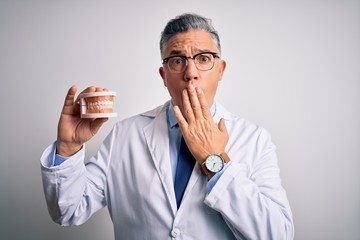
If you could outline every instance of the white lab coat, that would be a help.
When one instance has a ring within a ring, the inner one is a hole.
[[[83,224],[94,212],[107,205],[113,222],[116,239],[152,239],[156,240],[173,239],[223,240],[228,239],[293,239],[294,235],[292,215],[286,195],[281,183],[275,150],[269,135],[264,129],[232,115],[217,103],[216,114],[214,119],[217,123],[221,117],[225,119],[230,137],[226,149],[231,161],[209,194],[206,190],[208,179],[202,175],[198,163],[194,167],[180,207],[177,211],[169,154],[169,142],[165,107],[161,106],[153,110],[119,122],[113,128],[94,157],[84,165],[84,149],[57,167],[49,167],[53,158],[55,143],[46,149],[41,159],[44,190],[50,214],[55,221],[66,226]]]

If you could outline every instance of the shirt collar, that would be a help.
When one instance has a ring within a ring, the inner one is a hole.
[[[172,102],[170,100],[167,105],[166,112],[168,124],[170,128],[172,128],[178,124],[177,120],[174,114]],[[212,115],[212,117],[214,117],[216,113],[216,104],[215,100],[210,109],[210,111]]]

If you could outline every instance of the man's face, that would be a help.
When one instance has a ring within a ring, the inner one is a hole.
[[[213,103],[214,97],[217,89],[218,83],[221,79],[226,66],[226,62],[215,57],[215,63],[213,69],[206,71],[199,71],[196,67],[193,59],[188,59],[188,65],[184,72],[180,73],[174,73],[170,72],[168,64],[166,62],[159,70],[160,74],[163,80],[164,84],[167,88],[172,99],[173,106],[178,105],[182,113],[184,114],[182,100],[182,92],[190,83],[194,85],[194,87],[200,87],[204,93],[210,107]],[[220,54],[210,33],[200,30],[190,30],[186,32],[178,34],[170,38],[165,47],[163,58],[171,56],[193,56],[202,52],[214,52]]]

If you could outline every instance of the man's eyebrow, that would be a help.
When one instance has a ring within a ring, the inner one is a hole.
[[[184,56],[186,55],[182,53],[184,52],[180,50],[173,50],[170,52],[170,56],[177,55],[184,55]],[[193,55],[195,55],[200,53],[209,52],[213,52],[208,49],[196,49],[196,51],[197,53]]]
[[[201,50],[196,50],[200,53],[209,52],[213,52],[211,50],[207,49],[203,49]]]
[[[170,52],[170,56],[175,55],[181,55],[182,53],[182,51],[180,50],[173,50]]]

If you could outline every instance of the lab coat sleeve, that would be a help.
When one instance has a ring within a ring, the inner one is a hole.
[[[80,225],[90,218],[91,215],[106,205],[104,194],[104,181],[105,175],[100,163],[96,165],[90,163],[87,167],[84,163],[85,149],[81,150],[58,166],[51,166],[54,156],[56,145],[52,143],[44,152],[41,158],[41,169],[43,184],[43,188],[48,208],[49,213],[53,220],[63,226]]]
[[[263,129],[257,139],[254,149],[255,155],[251,161],[245,161],[237,160],[235,155],[232,156],[234,160],[229,165],[205,199],[205,204],[222,214],[225,221],[238,239],[275,239],[277,240],[294,238],[294,231],[292,215],[285,191],[281,185],[281,182],[275,149],[275,147],[271,142],[269,134]]]

